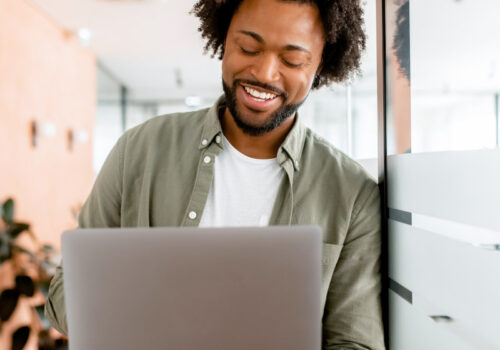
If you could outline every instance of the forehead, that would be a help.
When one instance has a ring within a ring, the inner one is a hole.
[[[229,30],[231,32],[236,32],[242,30],[252,31],[263,37],[266,42],[280,42],[290,44],[306,44],[311,45],[324,43],[324,32],[318,8],[315,4],[275,0],[243,0],[239,8],[233,16]]]

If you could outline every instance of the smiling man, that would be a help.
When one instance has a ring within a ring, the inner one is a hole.
[[[316,224],[323,230],[323,276],[322,280],[323,330],[323,349],[384,349],[380,296],[380,210],[378,186],[360,166],[301,124],[297,111],[312,89],[342,81],[358,70],[365,41],[361,8],[358,0],[305,1],[279,0],[199,0],[192,11],[201,21],[200,32],[207,41],[206,48],[222,60],[222,80],[224,95],[210,109],[158,117],[126,132],[111,151],[79,216],[79,227],[196,226],[246,226]],[[53,325],[63,333],[67,332],[63,287],[63,270],[59,267],[50,289],[46,312]]]

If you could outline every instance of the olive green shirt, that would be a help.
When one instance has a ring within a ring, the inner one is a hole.
[[[322,284],[321,296],[324,307],[323,318],[323,349],[384,349],[380,296],[381,292],[380,259],[381,243],[379,190],[377,184],[367,174],[362,167],[312,132],[297,119],[278,152],[276,159],[286,174],[279,188],[270,220],[270,225],[318,225],[323,233]],[[110,153],[79,216],[79,228],[173,226],[198,226],[213,178],[214,162],[203,162],[207,156],[213,159],[224,149],[221,140],[222,132],[217,110],[224,101],[222,97],[211,109],[156,117],[124,133]],[[46,315],[54,327],[67,335],[67,326],[64,299],[62,267],[58,267],[56,275],[52,281],[46,306]]]

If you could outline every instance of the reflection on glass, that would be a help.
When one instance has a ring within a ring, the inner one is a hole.
[[[386,50],[387,74],[387,145],[387,155],[398,154],[411,152],[411,122],[410,97],[411,75],[410,36],[410,4],[408,0],[390,0],[386,2],[386,36],[387,41]]]
[[[498,44],[500,0],[468,1],[445,1],[423,0],[413,1],[391,0],[386,3],[387,67],[388,154],[399,154],[407,149],[416,152],[477,149],[498,147],[498,95],[500,91],[500,48]]]

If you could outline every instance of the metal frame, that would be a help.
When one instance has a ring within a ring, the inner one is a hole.
[[[382,280],[382,304],[385,340],[386,348],[389,349],[389,304],[388,300],[389,294],[389,282],[388,273],[389,269],[388,252],[388,221],[387,198],[387,176],[386,171],[387,149],[386,124],[386,64],[385,15],[385,0],[376,0],[377,46],[377,94],[378,116],[378,177],[381,196],[382,232],[382,253],[381,258]]]
[[[128,90],[126,86],[122,85],[120,87],[120,102],[121,116],[122,132],[126,132],[127,112],[128,94]]]

